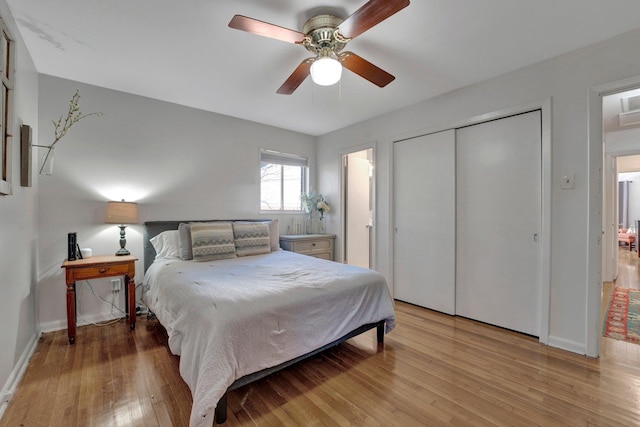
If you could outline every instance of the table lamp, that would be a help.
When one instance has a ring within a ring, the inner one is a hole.
[[[138,207],[138,203],[126,202],[123,200],[119,202],[108,202],[104,222],[107,224],[117,224],[120,228],[120,249],[115,254],[116,256],[129,255],[131,254],[125,247],[126,243],[125,234],[125,229],[128,224],[136,224],[139,222]]]

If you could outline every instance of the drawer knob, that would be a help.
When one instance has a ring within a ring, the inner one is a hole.
[[[316,246],[316,243],[312,243],[312,246]]]
[[[101,274],[106,272],[107,270],[107,268],[100,268],[99,270],[99,274],[100,272]]]

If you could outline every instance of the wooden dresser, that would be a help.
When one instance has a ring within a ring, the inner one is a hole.
[[[335,235],[331,234],[304,234],[302,235],[280,235],[279,241],[282,249],[323,259],[334,261],[334,253]]]

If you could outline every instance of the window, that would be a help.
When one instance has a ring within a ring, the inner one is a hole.
[[[0,71],[2,78],[2,84],[0,110],[0,178],[0,195],[6,195],[11,194],[12,190],[11,183],[11,149],[13,133],[13,101],[14,83],[15,79],[14,74],[14,42],[3,20],[0,17]]]
[[[304,157],[275,152],[268,150],[261,150],[261,166],[260,170],[261,190],[261,211],[298,211],[302,210],[300,198],[301,193],[306,191],[307,183],[308,158]]]

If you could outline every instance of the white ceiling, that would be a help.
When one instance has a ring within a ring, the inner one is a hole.
[[[276,91],[299,63],[310,54],[302,47],[232,29],[227,24],[236,13],[300,31],[303,23],[316,10],[329,7],[346,17],[363,5],[365,0],[323,1],[267,0],[7,0],[36,66],[38,72],[263,123],[312,135],[320,135],[430,98],[640,27],[640,0],[413,0],[408,7],[351,41],[347,48],[397,77],[386,88],[380,88],[346,70],[339,85],[327,88],[315,86],[309,77],[293,95],[277,95]]]

